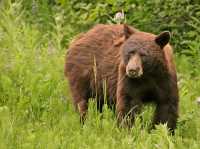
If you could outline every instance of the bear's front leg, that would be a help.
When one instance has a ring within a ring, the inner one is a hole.
[[[131,98],[125,93],[124,88],[123,86],[118,86],[117,91],[117,100],[116,105],[117,119],[118,123],[121,127],[122,124],[122,126],[127,125],[130,127],[131,123],[130,118],[130,112],[128,116],[129,107],[128,109],[129,106],[127,106],[128,100],[131,100]],[[129,121],[128,123],[128,119],[129,117]],[[131,116],[133,116],[132,114]]]
[[[129,96],[127,95],[123,96],[122,94],[118,96],[117,101],[116,107],[117,111],[117,116],[118,124],[123,126],[131,128],[133,124],[136,114],[140,112],[141,107],[141,103],[137,101],[139,101],[140,100],[133,99]]]
[[[163,88],[160,94],[160,98],[157,104],[156,110],[155,112],[153,125],[157,124],[162,123],[162,124],[167,123],[168,128],[174,133],[174,128],[175,130],[178,116],[178,102],[179,104],[178,92],[177,85],[175,81],[174,82],[172,81],[170,82],[169,80],[168,84],[169,82],[168,86]]]
[[[122,70],[121,70],[118,77],[117,90],[117,94],[116,92],[117,97],[116,106],[117,116],[118,124],[121,126],[128,126],[129,128],[132,127],[136,113],[140,112],[141,102],[138,98],[133,98],[129,95],[127,90],[129,81],[128,83],[127,81],[128,81],[125,75]]]

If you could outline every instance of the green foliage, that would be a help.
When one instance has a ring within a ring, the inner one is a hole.
[[[188,0],[151,0],[147,1],[141,0],[105,0],[107,1],[99,0],[95,1],[91,0],[80,1],[76,0],[45,0],[41,1],[37,0],[22,0],[22,5],[25,10],[26,15],[26,19],[30,22],[35,23],[42,29],[40,31],[53,30],[56,22],[56,18],[62,20],[61,27],[63,31],[63,35],[62,46],[65,46],[66,40],[68,34],[73,35],[81,31],[86,31],[87,29],[95,24],[102,23],[114,23],[113,18],[116,13],[123,10],[125,12],[126,18],[123,22],[130,24],[143,31],[152,32],[157,34],[164,30],[169,30],[172,34],[172,42],[175,48],[175,52],[181,53],[183,50],[187,52],[188,46],[186,40],[194,40],[199,39],[199,35],[200,15],[200,3],[198,0],[194,1]]]
[[[163,30],[170,30],[174,36],[173,41],[177,48],[183,48],[184,40],[188,39],[193,40],[198,36],[199,28],[198,29],[200,17],[199,9],[200,11],[200,5],[199,1],[181,0],[152,0],[148,1],[134,0],[111,0],[101,1],[103,0],[93,1],[89,0],[85,1],[81,1],[57,0],[60,2],[61,6],[67,14],[71,16],[66,21],[74,24],[80,28],[84,29],[94,24],[99,23],[113,23],[112,18],[116,12],[120,11],[124,11],[126,15],[126,22],[142,30],[150,32],[158,33]]]
[[[142,148],[151,149],[159,148],[184,149],[199,149],[200,145],[199,139],[200,137],[200,107],[196,104],[195,99],[200,96],[200,80],[199,76],[200,70],[200,56],[199,17],[200,15],[198,1],[162,0],[149,1],[139,0],[119,1],[109,0],[87,1],[69,0],[2,0],[0,4],[0,90],[0,148],[68,148],[72,149],[83,148],[109,148],[130,149],[134,148],[138,149]],[[144,107],[143,112],[136,119],[134,127],[130,130],[118,128],[116,124],[116,120],[113,112],[105,106],[102,116],[97,112],[95,102],[90,102],[88,118],[84,126],[80,126],[78,114],[74,111],[70,101],[71,97],[63,73],[64,58],[66,47],[76,33],[84,31],[96,23],[114,23],[113,18],[114,14],[123,9],[126,15],[126,22],[133,25],[142,30],[157,33],[163,30],[170,30],[173,34],[173,42],[177,50],[176,60],[179,79],[180,97],[180,116],[175,136],[171,136],[167,130],[166,125],[159,125],[156,129],[149,132],[149,128],[154,109],[153,106]]]

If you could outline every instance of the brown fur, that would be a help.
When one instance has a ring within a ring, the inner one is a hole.
[[[156,36],[152,34],[139,31],[127,25],[98,25],[79,37],[71,43],[69,50],[66,56],[65,70],[65,74],[68,78],[73,98],[74,105],[79,112],[82,120],[84,120],[87,110],[88,99],[97,97],[97,106],[101,113],[104,102],[104,92],[106,89],[107,103],[111,106],[116,105],[116,109],[118,114],[118,119],[121,123],[126,115],[133,121],[135,113],[139,111],[143,103],[153,101],[157,106],[154,118],[154,124],[163,123],[167,123],[169,128],[173,130],[175,128],[178,115],[178,94],[176,74],[175,66],[173,62],[172,49],[168,43],[165,47],[161,47],[154,42]],[[144,75],[140,78],[131,79],[126,74],[126,61],[125,63],[126,56],[122,55],[130,48],[134,47],[147,56],[144,65]],[[147,64],[155,64],[155,68],[151,65]],[[150,49],[146,51],[142,49]]]

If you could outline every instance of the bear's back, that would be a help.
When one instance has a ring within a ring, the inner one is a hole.
[[[86,51],[93,52],[98,51],[98,49],[106,48],[111,47],[114,41],[121,36],[122,36],[123,32],[123,26],[121,25],[108,25],[98,24],[88,31],[88,32],[80,34],[70,45],[69,49],[70,51],[79,50],[81,46],[83,46],[83,50]]]
[[[70,44],[69,49],[67,52],[66,59],[66,64],[65,68],[66,73],[70,71],[71,71],[72,66],[72,64],[74,69],[75,67],[81,71],[85,71],[91,69],[95,65],[97,65],[108,62],[115,61],[116,57],[116,55],[119,55],[119,48],[115,48],[114,45],[119,39],[123,37],[123,25],[104,25],[101,24],[97,25],[87,32],[81,34]]]

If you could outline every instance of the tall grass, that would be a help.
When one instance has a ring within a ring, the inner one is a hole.
[[[130,149],[134,148],[139,149],[156,149],[154,148],[171,149],[200,149],[200,108],[194,100],[200,95],[200,79],[198,75],[198,69],[193,67],[195,65],[190,62],[192,58],[185,56],[177,56],[176,60],[179,77],[180,99],[180,116],[175,135],[171,136],[167,130],[166,125],[160,125],[154,130],[148,131],[154,109],[152,106],[145,107],[141,114],[136,119],[134,127],[130,130],[117,128],[115,116],[106,105],[103,110],[103,119],[96,109],[96,102],[90,102],[88,118],[84,126],[80,126],[78,114],[74,111],[70,101],[71,97],[68,88],[67,82],[64,78],[63,72],[65,49],[63,45],[63,37],[67,45],[72,38],[73,32],[72,27],[69,25],[64,28],[62,24],[62,12],[51,16],[55,22],[51,24],[53,30],[41,30],[41,27],[37,24],[29,22],[25,17],[27,12],[23,8],[20,2],[9,3],[11,1],[7,1],[8,3],[1,3],[0,18],[0,86],[0,149],[15,148],[65,148],[70,149],[97,148]],[[196,69],[196,75],[192,74],[191,68]],[[194,42],[193,48],[199,44]],[[62,33],[68,31],[66,35]]]

